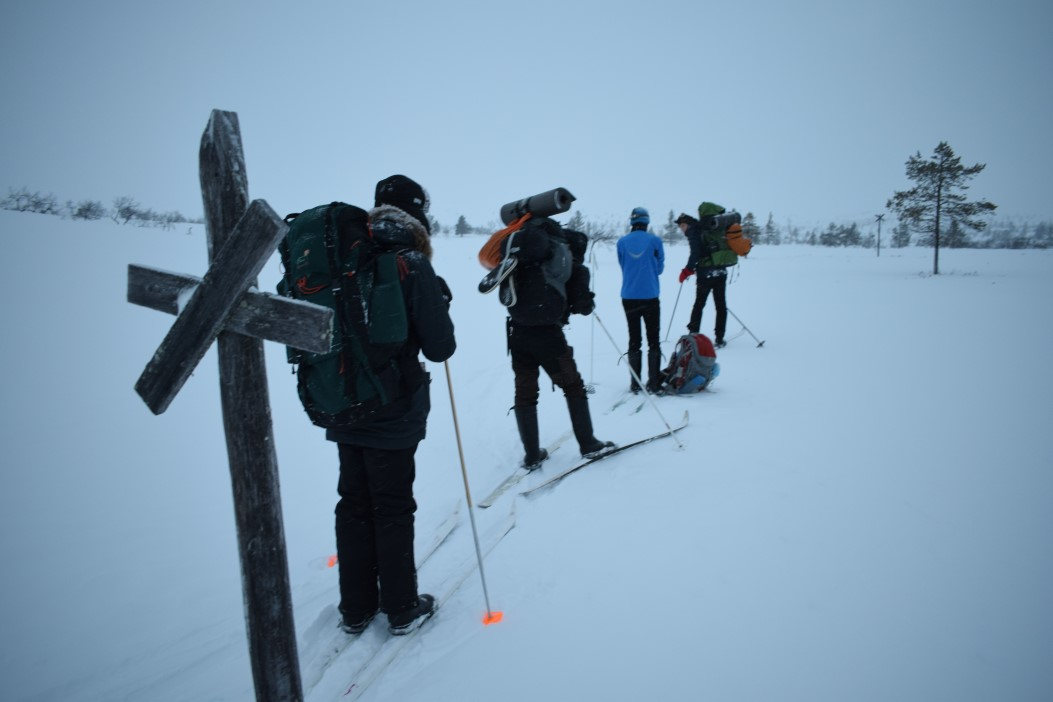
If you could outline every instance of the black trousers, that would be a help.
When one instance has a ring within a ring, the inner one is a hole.
[[[716,313],[715,328],[714,326],[715,341],[722,341],[725,335],[727,318],[726,293],[727,275],[708,277],[701,273],[696,276],[696,297],[687,327],[690,333],[698,333],[700,328],[702,312],[709,294],[712,290]]]
[[[337,552],[339,564],[340,610],[354,620],[380,609],[386,613],[397,613],[416,606],[418,593],[414,552],[414,515],[417,506],[413,494],[416,445],[403,449],[379,449],[339,443],[340,473],[338,488],[340,499],[335,509]]]
[[[627,356],[630,364],[637,377],[641,377],[642,353],[642,343],[641,324],[643,325],[646,335],[648,350],[648,384],[657,383],[657,372],[660,361],[660,305],[658,297],[653,299],[622,299],[623,307],[626,315],[629,339]],[[636,385],[635,379],[632,379],[632,386]]]
[[[555,325],[534,327],[515,324],[510,322],[508,326],[508,343],[515,380],[515,407],[530,407],[538,404],[540,370],[543,369],[555,385],[561,388],[567,398],[583,398],[587,396],[583,381],[573,357],[573,349],[568,345],[561,326]]]

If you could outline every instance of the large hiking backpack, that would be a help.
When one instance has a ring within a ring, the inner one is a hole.
[[[715,266],[729,267],[738,264],[738,256],[746,256],[752,248],[752,241],[743,235],[741,224],[741,215],[735,211],[727,212],[724,207],[710,202],[702,202],[698,208],[700,225],[702,232],[704,254],[703,258],[710,257]]]
[[[703,391],[719,374],[720,369],[716,359],[716,352],[710,339],[704,334],[696,333],[683,335],[679,338],[666,368],[662,371],[663,383],[663,391],[672,394],[689,394]]]
[[[584,262],[587,238],[583,233],[563,228],[556,222],[546,217],[530,217],[502,240],[503,263],[514,262],[500,283],[499,298],[514,322],[528,326],[542,326],[567,322],[570,313],[587,315],[593,311],[593,295],[590,289],[590,273]]]
[[[334,309],[333,342],[329,352],[318,354],[287,347],[287,359],[297,366],[298,392],[304,408],[313,423],[324,428],[343,428],[353,424],[398,398],[400,387],[406,386],[398,356],[408,336],[408,321],[401,288],[399,251],[382,250],[371,234],[367,213],[362,208],[336,202],[286,216],[289,231],[279,247],[285,274],[277,286],[280,294]]]

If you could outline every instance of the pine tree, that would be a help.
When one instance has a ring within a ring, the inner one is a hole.
[[[664,242],[668,243],[672,243],[680,241],[683,235],[675,221],[676,216],[671,209],[668,214],[667,220],[663,226],[660,235]]]
[[[471,232],[471,228],[464,215],[460,215],[456,223],[454,230],[455,235],[459,236],[463,236]]]
[[[769,211],[769,216],[764,227],[763,243],[770,245],[779,245],[781,237],[777,226],[774,221],[772,213]]]
[[[581,211],[576,211],[569,219],[566,225],[567,228],[576,231],[587,233],[587,226],[585,218]]]
[[[755,241],[759,235],[759,228],[756,222],[755,216],[752,212],[748,212],[742,219],[741,224],[743,236]]]
[[[966,200],[963,190],[969,189],[967,183],[985,168],[985,164],[976,164],[970,167],[964,167],[947,142],[941,142],[934,150],[934,156],[926,161],[919,152],[906,161],[906,175],[917,184],[911,190],[895,192],[885,206],[895,212],[901,220],[921,232],[930,233],[934,249],[934,275],[939,275],[939,251],[942,220],[952,220],[960,227],[981,231],[988,224],[979,217],[995,210],[997,206],[984,200],[972,202]]]
[[[895,248],[903,248],[909,246],[911,237],[909,227],[906,222],[901,221],[893,228],[891,245]]]
[[[1040,222],[1035,226],[1035,230],[1032,239],[1034,245],[1039,248],[1049,248],[1053,247],[1053,224],[1046,222]]]
[[[949,248],[962,248],[968,245],[968,239],[958,220],[952,219],[946,233],[942,238],[944,245]]]

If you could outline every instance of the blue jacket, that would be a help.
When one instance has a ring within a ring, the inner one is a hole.
[[[632,231],[620,238],[617,244],[617,257],[622,270],[623,278],[621,293],[622,299],[652,299],[660,297],[659,275],[664,271],[664,247],[659,237],[642,229]]]

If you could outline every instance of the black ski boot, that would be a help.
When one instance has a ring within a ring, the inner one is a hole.
[[[393,635],[403,635],[411,633],[422,626],[435,612],[437,608],[434,596],[427,594],[419,594],[416,606],[398,613],[388,614],[389,632]]]
[[[656,394],[661,387],[662,381],[660,367],[661,356],[659,348],[648,348],[648,373],[647,392],[650,394]]]
[[[631,371],[631,377],[630,392],[637,394],[642,390],[636,379],[641,377],[641,368],[642,356],[640,350],[628,351],[628,358]]]
[[[614,443],[601,441],[594,437],[587,397],[574,398],[568,397],[566,399],[574,433],[582,455],[587,458],[592,458],[616,446]]]
[[[341,610],[341,621],[340,626],[343,631],[351,635],[356,635],[360,634],[366,630],[379,611],[378,609],[364,614],[355,614]]]
[[[548,457],[547,450],[539,447],[539,432],[536,406],[514,407],[518,428],[525,452],[522,466],[529,470],[533,470],[539,467]]]

